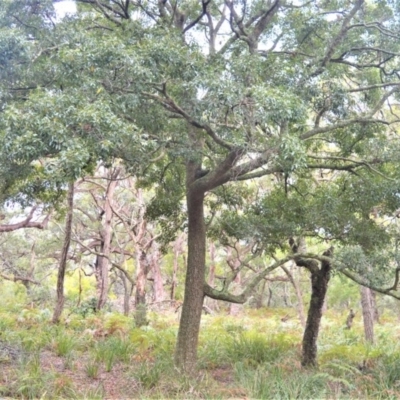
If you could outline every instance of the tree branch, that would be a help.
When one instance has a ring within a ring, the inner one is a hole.
[[[35,221],[31,221],[37,208],[37,206],[36,206],[31,209],[30,213],[26,219],[20,222],[13,224],[8,224],[0,225],[0,233],[9,232],[17,230],[23,228],[31,228],[44,229],[46,228],[51,217],[51,213],[48,214],[43,221],[39,222]]]

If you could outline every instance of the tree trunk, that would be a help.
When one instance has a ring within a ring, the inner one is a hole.
[[[352,308],[351,310],[350,308],[349,314],[346,320],[346,328],[350,330],[352,327],[353,321],[356,314],[355,313]]]
[[[147,318],[146,293],[147,276],[149,272],[150,268],[147,255],[144,251],[141,251],[139,257],[137,257],[137,274],[136,283],[135,306],[135,323],[138,328],[148,323]]]
[[[377,305],[376,296],[376,292],[372,290],[371,291],[371,302],[373,310],[373,314],[374,322],[379,323],[379,311]]]
[[[263,305],[263,299],[265,291],[266,284],[266,280],[264,279],[262,282],[258,299],[257,300],[256,308],[260,309]]]
[[[215,278],[215,274],[216,262],[215,258],[216,254],[216,247],[215,245],[212,241],[209,245],[210,264],[208,276],[208,284],[213,287],[214,286]],[[209,297],[208,296],[205,300],[205,305],[214,311],[218,308],[217,303],[217,301]]]
[[[241,311],[243,308],[243,304],[240,304],[230,303],[229,315],[234,316],[238,316]],[[240,283],[241,285],[241,276],[239,271],[233,281],[234,284],[232,292],[234,294],[240,294],[241,290]]]
[[[372,301],[372,296],[371,289],[361,286],[360,293],[361,291],[361,302],[363,318],[364,332],[366,341],[372,344],[374,343],[374,313]]]
[[[109,286],[109,258],[111,251],[112,227],[112,219],[113,215],[112,206],[114,193],[117,183],[116,179],[120,171],[118,168],[112,176],[107,188],[104,209],[104,223],[101,235],[102,243],[101,250],[102,256],[98,256],[96,261],[98,284],[98,300],[96,309],[101,310],[104,306],[106,304]]]
[[[125,274],[121,271],[119,271],[119,276],[122,282],[124,289],[123,308],[124,312],[123,310],[125,316],[128,316],[130,311],[130,301],[133,289],[133,284],[126,278]]]
[[[291,272],[285,265],[280,266],[284,271],[293,286],[295,290],[298,303],[298,311],[299,317],[302,327],[306,327],[306,322],[304,308],[303,299],[300,286],[296,280],[294,278]]]
[[[239,252],[236,251],[234,255],[231,247],[226,248],[227,254],[227,262],[232,271],[235,275],[233,282],[233,286],[231,290],[231,294],[239,294],[241,291],[240,283],[241,285],[240,267],[241,263],[239,257]],[[240,312],[244,305],[240,304],[230,303],[229,308],[229,315],[233,316],[237,316]]]
[[[173,252],[174,256],[173,261],[173,272],[171,285],[170,298],[173,302],[175,300],[177,283],[177,276],[179,265],[179,255],[182,253],[183,235],[180,235],[175,241],[173,248]]]
[[[66,218],[65,229],[65,233],[63,246],[60,260],[59,264],[57,282],[57,300],[54,311],[52,321],[54,323],[58,323],[63,310],[65,298],[64,293],[64,283],[68,252],[69,250],[71,238],[73,215],[73,209],[74,187],[74,182],[70,182],[68,187],[67,202],[68,209]]]
[[[161,302],[165,300],[165,293],[163,283],[163,279],[160,266],[160,258],[161,258],[159,249],[158,248],[154,248],[152,260],[152,266],[154,281],[154,302],[159,303],[157,302]]]
[[[271,307],[272,297],[273,293],[271,288],[269,285],[268,289],[269,295],[268,294],[267,308],[270,308]]]
[[[182,369],[186,373],[194,372],[196,366],[197,356],[197,347],[204,296],[205,270],[206,236],[206,229],[204,219],[204,192],[188,188],[187,193],[188,225],[188,249],[187,270],[185,284],[185,291],[175,353],[175,362],[178,368]]]
[[[322,311],[330,277],[330,273],[331,267],[330,263],[323,261],[319,270],[318,266],[316,261],[308,261],[306,262],[315,264],[308,268],[311,273],[311,283],[312,291],[309,309],[302,344],[302,355],[301,364],[306,367],[315,366],[317,365],[317,342],[322,315]],[[332,253],[329,251],[324,253],[324,255],[328,256]]]

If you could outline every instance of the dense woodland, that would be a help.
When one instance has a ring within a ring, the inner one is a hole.
[[[400,1],[320,0],[108,0],[3,0],[0,4],[0,268],[0,395],[16,398],[400,398],[399,299],[400,243]]]

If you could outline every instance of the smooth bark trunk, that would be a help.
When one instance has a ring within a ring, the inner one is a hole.
[[[170,297],[171,301],[175,301],[177,282],[177,275],[179,267],[179,257],[182,252],[183,238],[183,234],[176,239],[176,240],[173,247],[173,252],[174,256],[173,263],[173,270],[171,286]]]
[[[113,213],[112,209],[114,192],[118,182],[114,179],[118,178],[119,170],[117,170],[112,176],[107,188],[104,209],[104,223],[101,235],[102,244],[101,249],[102,256],[97,257],[96,265],[98,282],[98,300],[96,308],[97,310],[101,310],[105,305],[107,300],[109,285],[109,258],[111,251],[112,227],[112,221]]]
[[[216,247],[215,245],[212,241],[209,245],[210,267],[209,266],[208,279],[208,284],[213,287],[215,282],[216,257]],[[205,305],[211,310],[214,311],[218,310],[218,302],[210,297],[206,297],[205,301]]]
[[[152,262],[153,266],[152,266],[154,282],[154,302],[159,303],[159,302],[163,302],[165,299],[165,294],[162,275],[160,265],[160,258],[161,258],[159,250],[156,247],[153,252]]]
[[[271,306],[272,298],[273,293],[271,288],[269,285],[268,290],[269,295],[268,293],[267,309],[268,308],[272,307]]]
[[[234,294],[240,294],[241,290],[240,283],[241,285],[241,276],[239,271],[233,281],[234,285],[232,292]],[[231,316],[235,316],[239,315],[239,314],[243,308],[243,304],[239,304],[231,303],[229,313]]]
[[[137,275],[136,282],[135,305],[135,323],[137,327],[138,327],[148,324],[147,317],[146,292],[147,275],[149,274],[150,266],[148,261],[147,254],[143,251],[141,251],[139,257],[137,257]]]
[[[73,213],[74,184],[74,182],[69,183],[67,198],[67,206],[68,208],[65,225],[65,233],[63,246],[60,260],[59,264],[57,280],[57,299],[52,319],[52,323],[58,323],[62,313],[64,306],[65,299],[64,292],[64,286],[65,274],[67,263],[68,253],[70,245],[72,229]]]
[[[296,295],[298,303],[298,313],[301,325],[304,327],[306,326],[306,321],[304,309],[303,298],[300,286],[298,282],[294,279],[293,275],[289,269],[285,266],[280,267],[283,269],[288,278],[295,290]]]

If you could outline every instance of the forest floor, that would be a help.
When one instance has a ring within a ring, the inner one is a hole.
[[[173,310],[149,314],[150,325],[139,329],[134,327],[132,319],[116,313],[83,316],[71,314],[63,323],[57,326],[50,324],[48,311],[32,308],[0,311],[0,398],[48,399],[61,398],[88,399],[137,399],[160,398],[195,399],[270,399],[292,398],[307,399],[400,398],[400,328],[395,317],[384,316],[376,327],[376,345],[368,345],[363,341],[362,321],[356,320],[352,330],[344,329],[345,314],[328,311],[323,318],[319,343],[319,369],[303,370],[299,363],[300,357],[302,329],[292,309],[274,309],[244,310],[236,316],[222,315],[207,315],[203,317],[199,348],[199,370],[191,377],[182,376],[173,366],[172,359],[179,319]]]

